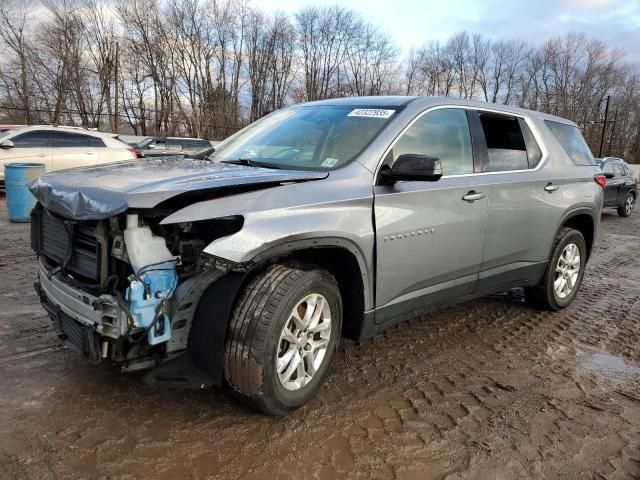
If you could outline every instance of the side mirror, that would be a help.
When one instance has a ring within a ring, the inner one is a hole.
[[[436,181],[440,179],[443,173],[440,158],[417,154],[403,154],[397,158],[391,167],[383,167],[381,174],[384,184],[392,184],[398,181]]]
[[[158,147],[154,144],[150,144],[146,147],[149,149],[155,149]]]
[[[14,144],[10,139],[9,141],[8,139],[1,142],[0,143],[0,148],[5,149],[7,149],[14,148]]]
[[[607,173],[604,173],[605,178],[611,179],[609,178],[614,178],[614,173],[609,172],[605,172]]]

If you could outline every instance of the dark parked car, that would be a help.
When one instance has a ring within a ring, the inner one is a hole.
[[[602,159],[596,159],[597,164],[601,167],[606,178],[606,185],[604,201],[604,208],[616,208],[619,215],[627,218],[632,212],[637,198],[637,182],[634,173],[627,163],[621,159],[612,157],[606,157]]]

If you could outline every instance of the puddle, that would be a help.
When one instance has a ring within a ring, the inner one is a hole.
[[[624,376],[640,374],[640,367],[634,366],[626,363],[624,359],[601,351],[597,352],[582,350],[577,350],[577,356],[580,363],[579,368],[586,371],[591,372],[605,376]]]

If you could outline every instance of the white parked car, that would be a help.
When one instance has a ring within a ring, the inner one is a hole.
[[[64,169],[138,158],[136,150],[120,140],[112,134],[72,127],[42,126],[28,126],[0,133],[0,184],[4,184],[4,165],[8,163],[35,162],[45,164],[47,171]]]

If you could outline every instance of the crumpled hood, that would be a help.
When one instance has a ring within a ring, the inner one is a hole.
[[[69,219],[84,220],[104,219],[123,212],[130,208],[151,208],[168,199],[185,192],[213,189],[234,186],[311,180],[327,178],[328,172],[268,169],[201,160],[186,159],[182,157],[162,157],[99,165],[52,172],[40,177],[30,184],[31,192],[45,208]]]

